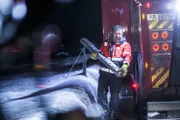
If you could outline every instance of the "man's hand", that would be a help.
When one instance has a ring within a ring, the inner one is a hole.
[[[90,58],[94,60],[97,60],[98,54],[98,53],[94,51],[94,52],[91,53]]]
[[[123,66],[121,68],[123,72],[123,76],[124,78],[127,74],[128,68],[129,67],[127,64],[123,64]]]

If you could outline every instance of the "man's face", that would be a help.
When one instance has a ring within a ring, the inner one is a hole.
[[[123,31],[120,29],[115,31],[114,30],[113,37],[113,42],[117,42],[121,40],[123,35]]]

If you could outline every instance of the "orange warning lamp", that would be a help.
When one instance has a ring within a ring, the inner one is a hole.
[[[166,51],[169,49],[169,45],[166,43],[167,44],[163,44],[162,47],[163,50]]]
[[[152,38],[155,39],[157,39],[159,36],[158,32],[153,32],[152,34]]]
[[[169,32],[166,31],[162,32],[161,36],[164,40],[165,39],[168,37],[168,33]]]
[[[145,13],[142,13],[142,20],[144,20],[146,16],[145,17]]]
[[[154,44],[152,47],[155,52],[157,52],[159,49],[159,45],[158,44]]]

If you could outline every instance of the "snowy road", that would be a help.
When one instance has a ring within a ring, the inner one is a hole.
[[[96,64],[92,64],[86,69],[87,73],[87,76],[81,75],[82,71],[81,66],[73,69],[70,73],[68,73],[69,69],[64,70],[60,72],[56,71],[48,71],[39,73],[27,72],[20,74],[10,75],[12,74],[1,77],[0,90],[0,107],[4,116],[4,120],[54,120],[55,115],[61,113],[63,114],[78,110],[79,110],[83,113],[90,118],[96,118],[100,116],[102,112],[101,107],[97,103],[97,82],[99,75],[98,71],[100,66]],[[71,118],[63,119],[66,120],[76,120],[73,113],[70,114]],[[132,115],[129,115],[130,118],[126,118],[122,120],[132,120]],[[84,120],[87,118],[77,118],[79,120]],[[75,115],[77,117],[78,111]]]
[[[0,97],[0,101],[3,114],[6,120],[47,120],[47,114],[65,113],[73,110],[78,109],[82,110],[86,115],[90,117],[100,115],[101,113],[100,107],[96,105],[96,93],[97,85],[98,71],[99,65],[94,65],[87,68],[87,77],[81,75],[73,77],[77,74],[82,72],[79,70],[72,71],[67,78],[67,72],[61,73],[46,72],[44,76],[38,77],[32,73],[28,73],[20,74],[15,76],[7,77],[1,80]],[[37,92],[30,97],[25,99],[13,100],[14,99],[23,97],[31,94]],[[67,87],[69,83],[74,83],[74,86]],[[62,83],[64,85],[62,88]],[[94,101],[91,100],[94,99]]]

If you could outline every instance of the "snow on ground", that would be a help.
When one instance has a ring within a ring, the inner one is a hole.
[[[27,120],[25,119],[32,120],[30,119],[37,120],[46,120],[46,113],[51,114],[62,113],[74,110],[75,109],[81,109],[86,115],[90,117],[94,116],[100,116],[102,111],[100,106],[96,103],[97,101],[97,80],[99,75],[98,73],[99,65],[92,65],[87,68],[87,76],[79,75],[75,76],[83,71],[80,69],[76,70],[76,69],[70,72],[67,77],[67,72],[55,74],[51,72],[46,73],[45,77],[37,77],[27,73],[13,77],[10,79],[6,78],[6,80],[1,80],[0,95],[0,99],[1,107],[5,116],[7,120]],[[14,99],[26,96],[31,94],[37,92],[36,96],[33,96],[29,98],[11,101],[7,101]],[[61,85],[69,85],[70,83],[74,84],[74,87],[67,87],[61,88]],[[47,92],[51,86],[52,87],[56,88],[52,91]],[[46,91],[45,93],[39,92],[39,91],[47,90]],[[92,95],[95,101],[92,103]]]

